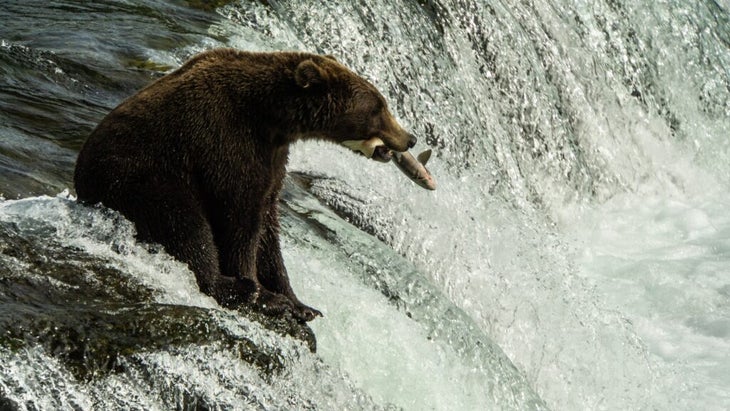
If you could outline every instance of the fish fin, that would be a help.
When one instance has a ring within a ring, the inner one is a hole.
[[[429,149],[425,151],[424,151],[417,156],[417,160],[423,165],[425,166],[430,158],[431,156],[432,151],[433,150]]]

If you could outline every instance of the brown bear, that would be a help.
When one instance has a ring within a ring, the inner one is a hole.
[[[85,203],[98,203],[120,212],[134,223],[139,240],[160,243],[169,254],[188,265],[195,275],[200,289],[228,308],[246,304],[271,315],[290,313],[301,321],[309,321],[322,313],[301,303],[292,290],[282,259],[279,242],[278,200],[284,176],[290,144],[298,140],[323,139],[363,152],[369,157],[387,161],[390,150],[404,152],[417,141],[394,120],[383,97],[374,86],[329,56],[295,52],[254,53],[228,49],[218,49],[200,53],[176,70],[159,79],[123,102],[106,116],[91,134],[78,156],[74,179],[78,199]]]

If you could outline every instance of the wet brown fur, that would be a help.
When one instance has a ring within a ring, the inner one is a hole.
[[[321,313],[301,303],[292,291],[279,247],[278,199],[285,173],[289,144],[300,139],[323,139],[335,142],[379,136],[392,150],[404,151],[416,141],[397,124],[388,110],[384,98],[372,85],[330,57],[294,52],[252,53],[228,49],[219,49],[198,54],[177,70],[161,78],[125,101],[105,117],[87,140],[78,157],[74,183],[80,201],[98,203],[119,211],[136,224],[139,239],[161,243],[171,255],[186,263],[195,274],[200,289],[226,307],[251,304],[267,313],[276,314],[288,311],[301,320],[310,320]]]

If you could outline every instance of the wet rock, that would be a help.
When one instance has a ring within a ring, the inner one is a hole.
[[[176,349],[190,345],[216,345],[254,367],[265,377],[280,373],[285,367],[284,353],[270,341],[264,344],[258,342],[262,331],[244,320],[239,326],[258,336],[258,340],[239,331],[234,333],[224,323],[232,321],[241,322],[243,316],[280,335],[301,340],[313,352],[316,345],[312,329],[290,317],[273,318],[243,309],[237,313],[221,309],[163,304],[154,301],[154,291],[138,283],[104,259],[58,241],[49,227],[20,228],[14,223],[0,221],[0,306],[4,307],[0,320],[0,348],[16,351],[32,346],[41,346],[50,355],[60,360],[77,379],[86,380],[102,375],[124,371],[125,364],[133,363],[135,354]]]

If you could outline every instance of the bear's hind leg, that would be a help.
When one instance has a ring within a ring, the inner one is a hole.
[[[135,224],[138,240],[162,244],[166,252],[178,260],[185,263],[194,274],[200,291],[211,296],[221,305],[227,307],[234,307],[250,301],[254,298],[257,287],[248,281],[221,275],[219,253],[214,241],[210,225],[192,189],[184,185],[160,181],[157,177],[140,184],[129,184],[126,190],[118,190],[113,198],[102,201],[107,206],[119,211]]]

